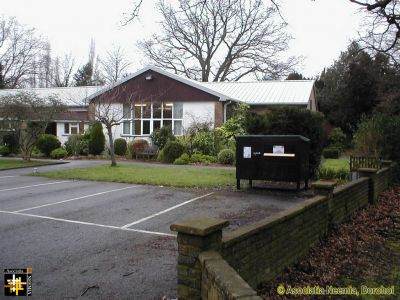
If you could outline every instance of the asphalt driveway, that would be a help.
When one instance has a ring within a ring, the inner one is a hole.
[[[28,169],[0,171],[0,269],[11,268],[32,268],[33,285],[32,290],[33,299],[74,299],[84,297],[95,299],[159,299],[165,296],[172,297],[176,296],[176,270],[177,248],[175,234],[169,230],[169,225],[177,221],[190,218],[194,216],[210,216],[226,218],[231,222],[229,230],[254,222],[305,199],[293,193],[282,192],[216,191],[168,188],[164,187],[66,180],[52,180],[44,178],[24,176],[33,171]],[[40,171],[80,167],[104,162],[76,161],[68,164],[40,167]]]

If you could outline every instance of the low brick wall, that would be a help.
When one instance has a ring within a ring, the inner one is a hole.
[[[223,220],[205,219],[204,224],[188,221],[172,225],[170,229],[178,231],[179,252],[178,271],[178,299],[260,299],[251,288],[255,289],[260,282],[271,280],[281,273],[285,268],[297,261],[306,254],[313,245],[326,235],[332,225],[343,222],[358,210],[375,201],[378,194],[387,188],[391,180],[391,167],[379,170],[373,169],[365,169],[359,172],[363,176],[355,181],[334,189],[334,183],[326,182],[318,182],[313,185],[316,196],[305,201],[287,210],[266,218],[258,223],[240,228],[235,231],[222,235],[222,228],[228,225]],[[205,244],[197,240],[201,231],[200,239],[207,241],[212,236],[217,236],[218,240],[214,239],[210,249],[202,247],[191,256],[194,270],[183,258],[186,254],[188,245],[181,246],[180,240],[189,241],[196,240],[199,245]],[[185,275],[196,274],[196,280],[180,276]],[[188,239],[187,234],[194,236]],[[184,286],[185,282],[191,285]],[[206,223],[211,225],[207,228]]]

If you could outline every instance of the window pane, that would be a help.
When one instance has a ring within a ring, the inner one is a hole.
[[[174,135],[182,135],[182,121],[180,120],[178,121],[174,121]]]
[[[172,129],[172,121],[170,120],[163,120],[163,127],[170,126]]]
[[[123,134],[130,134],[130,122],[126,121],[124,121],[123,124]]]
[[[131,109],[130,104],[123,104],[123,118],[126,119],[130,119],[131,116],[130,115]]]
[[[69,123],[64,123],[64,132],[65,134],[69,134],[70,133],[69,128]]]
[[[141,135],[141,120],[135,120],[135,135]]]
[[[166,119],[171,119],[172,117],[172,108],[173,104],[171,103],[164,103],[163,106],[163,118]]]
[[[161,119],[161,103],[153,103],[153,118],[157,119]]]
[[[131,130],[132,134],[135,134],[135,122],[134,120],[131,124],[132,126]]]
[[[151,118],[151,105],[149,104],[143,104],[143,118]]]
[[[153,131],[155,131],[155,130],[160,128],[161,126],[161,121],[157,120],[156,120],[154,121],[153,122]]]
[[[71,134],[78,134],[78,128],[76,127],[72,127],[71,125]]]
[[[81,133],[81,135],[84,131],[84,122],[80,122],[79,125],[79,133]]]
[[[141,119],[141,105],[136,104],[135,106],[134,113],[134,118],[137,119]]]
[[[144,120],[143,123],[143,132],[144,136],[146,134],[150,134],[150,121],[148,120]]]
[[[174,119],[182,119],[183,117],[183,104],[181,103],[174,103],[174,109],[173,116],[174,114]]]

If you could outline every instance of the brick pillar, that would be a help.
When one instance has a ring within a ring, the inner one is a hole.
[[[325,196],[328,200],[328,217],[329,215],[328,224],[328,228],[334,223],[333,220],[332,210],[333,194],[334,188],[337,182],[320,180],[315,182],[312,185],[312,189],[314,194],[317,195]]]
[[[312,184],[312,189],[314,194],[319,195],[327,196],[331,198],[332,198],[333,194],[334,186],[335,188],[336,183],[332,181],[324,181],[320,180],[322,181],[317,181]]]
[[[375,186],[375,177],[378,170],[379,169],[371,168],[359,168],[358,171],[360,177],[365,177],[369,178],[369,184],[368,182],[369,188],[369,201],[370,203],[374,203],[377,199],[378,196],[377,193]]]
[[[201,299],[201,288],[202,274],[201,265],[199,259],[199,254],[204,251],[209,250],[214,250],[219,251],[221,247],[222,233],[222,229],[230,224],[227,220],[201,217],[200,217],[189,220],[175,223],[170,226],[170,230],[178,232],[177,240],[178,242],[178,264],[177,268],[178,276],[178,300],[191,299]]]

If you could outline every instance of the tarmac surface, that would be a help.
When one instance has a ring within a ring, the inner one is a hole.
[[[231,224],[226,230],[233,230],[240,226],[252,223],[304,200],[305,197],[292,192],[238,191],[220,191],[170,188],[154,186],[69,180],[56,180],[39,177],[25,176],[33,172],[33,168],[0,171],[0,269],[13,268],[33,268],[32,299],[76,299],[82,297],[92,299],[160,299],[164,296],[176,298],[176,269],[177,253],[176,234],[168,229],[172,223],[196,216],[218,217],[228,219]],[[67,164],[39,167],[39,171],[73,168],[108,163],[104,161],[72,161]],[[0,299],[4,291],[0,289]]]

